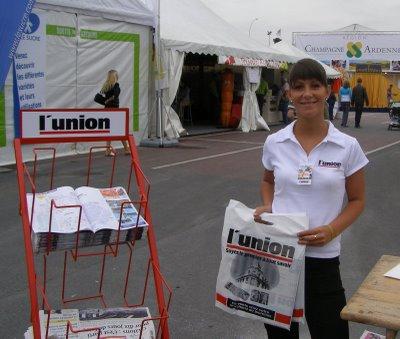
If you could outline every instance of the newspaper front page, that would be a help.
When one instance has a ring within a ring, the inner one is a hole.
[[[137,338],[148,339],[154,339],[156,336],[154,325],[152,320],[146,320],[151,318],[148,307],[138,307],[136,308],[117,308],[95,309],[72,309],[52,310],[50,313],[50,319],[48,329],[48,338],[55,339],[62,339],[66,338],[67,326],[68,321],[70,322],[74,331],[95,328],[100,328],[100,338],[139,339]],[[68,337],[74,339],[93,339],[98,337],[98,330],[75,333],[69,332]],[[48,312],[41,310],[39,313],[40,317],[41,331],[41,338],[45,339],[48,319]],[[25,339],[33,339],[33,331],[31,325],[25,333]],[[143,322],[143,327],[141,337],[140,333]]]
[[[298,320],[302,318],[302,309],[295,309],[296,298],[301,304],[305,298],[297,295],[305,293],[303,287],[298,285],[304,268],[304,260],[305,246],[298,244],[297,232],[308,229],[308,219],[305,214],[270,214],[266,213],[262,215],[264,222],[260,223],[255,222],[253,216],[254,210],[249,208],[237,201],[231,200],[226,210],[221,242],[222,257],[217,280],[216,295],[216,306],[230,313],[257,320],[284,328],[289,329],[294,317]]]

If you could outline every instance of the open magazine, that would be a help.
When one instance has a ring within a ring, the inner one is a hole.
[[[75,339],[82,339],[97,338],[98,328],[101,328],[100,338],[138,339],[142,328],[141,339],[153,339],[156,337],[154,325],[152,320],[145,320],[151,318],[148,307],[139,307],[137,308],[117,308],[95,309],[70,309],[54,310],[50,311],[50,319],[48,329],[48,338],[55,339],[62,339],[66,338],[67,328],[67,323],[70,322],[73,330],[95,329],[97,330],[85,331],[76,333],[68,332],[68,338]],[[46,338],[46,334],[48,319],[48,312],[41,310],[39,312],[42,339]],[[31,325],[25,333],[25,339],[33,339],[33,329]]]
[[[253,216],[254,210],[249,208],[237,201],[231,200],[226,210],[221,242],[222,257],[217,280],[216,291],[216,306],[229,313],[257,320],[284,328],[289,329],[292,321],[302,321],[304,305],[304,262],[305,246],[298,244],[297,233],[308,229],[308,219],[305,214],[272,214],[266,213],[262,214],[263,223],[255,222]]]
[[[75,248],[77,240],[78,224],[79,231],[78,247],[101,245],[116,241],[125,241],[133,239],[135,235],[134,228],[148,226],[147,222],[139,215],[137,210],[133,204],[124,204],[121,219],[121,226],[119,230],[121,207],[122,203],[131,200],[123,187],[116,187],[99,189],[85,186],[74,189],[68,186],[64,186],[42,193],[36,193],[35,198],[31,192],[27,194],[28,211],[30,219],[33,207],[32,234],[32,245],[35,253],[51,250],[62,250]],[[82,205],[82,213],[79,217],[79,208],[51,208],[52,199],[56,206]],[[50,214],[52,214],[52,220],[50,226]]]

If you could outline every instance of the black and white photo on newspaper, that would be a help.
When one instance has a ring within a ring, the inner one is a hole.
[[[303,321],[304,307],[304,264],[305,246],[298,244],[297,233],[308,229],[308,217],[304,214],[262,214],[262,223],[256,222],[253,216],[254,210],[235,200],[230,200],[229,204],[226,209],[221,242],[222,257],[217,280],[216,293],[216,306],[229,313],[253,319],[284,328],[289,329],[292,321]]]
[[[87,339],[98,338],[98,329],[100,329],[100,338],[140,339],[155,339],[156,335],[155,329],[149,309],[146,307],[125,308],[83,309],[62,309],[50,311],[50,317],[48,317],[49,312],[41,310],[39,312],[42,338],[61,339],[66,338],[67,330],[67,323],[70,322],[71,328],[76,332],[68,331],[68,338],[75,339]],[[24,339],[33,339],[33,329],[31,325],[25,333]]]

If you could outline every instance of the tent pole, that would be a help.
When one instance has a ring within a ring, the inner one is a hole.
[[[160,25],[160,0],[157,0],[157,20],[154,41],[156,48],[156,56],[155,54],[157,69],[157,78],[155,83],[156,91],[156,103],[155,107],[156,111],[156,139],[151,139],[141,140],[140,146],[151,147],[167,147],[176,146],[179,142],[175,139],[164,138],[165,128],[165,124],[163,110],[167,111],[163,102],[163,91],[161,81],[161,74],[163,71],[161,61],[161,48]]]
[[[163,140],[164,130],[162,112],[162,91],[160,88],[160,74],[158,74],[157,81],[157,101],[158,99],[157,106],[157,111],[158,130],[160,141],[160,147],[163,147]],[[161,69],[161,50],[160,27],[160,0],[158,0],[157,3],[157,28],[156,32],[157,36],[156,35],[157,41],[157,61],[158,73],[160,73]]]
[[[162,90],[159,88],[158,87],[157,94],[157,117],[156,121],[157,127],[157,133],[160,140],[160,147],[163,147],[163,142],[164,126],[163,122],[162,105]],[[158,84],[159,86],[159,80],[157,80]]]

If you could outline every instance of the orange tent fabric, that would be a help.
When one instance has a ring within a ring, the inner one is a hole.
[[[357,84],[357,79],[360,78],[362,79],[362,84],[366,89],[368,95],[369,101],[369,107],[378,108],[383,108],[387,107],[387,98],[386,93],[389,86],[388,82],[384,74],[380,73],[355,73],[350,80],[350,84],[352,88]]]

